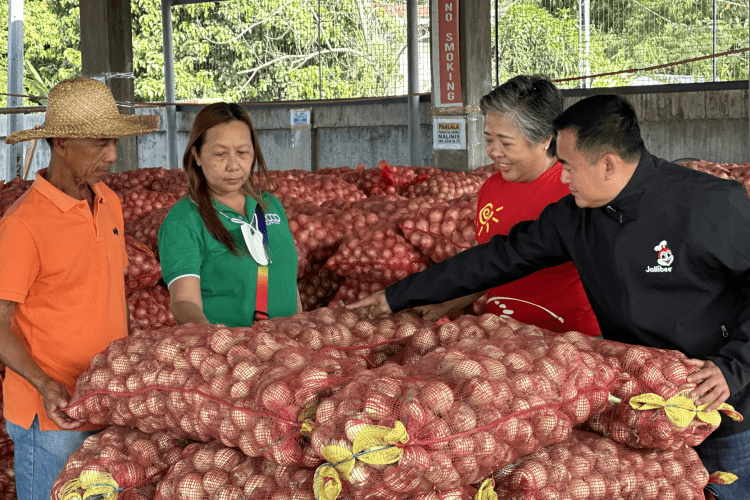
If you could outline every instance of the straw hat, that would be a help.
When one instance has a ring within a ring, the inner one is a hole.
[[[8,136],[4,141],[9,144],[35,139],[60,137],[65,138],[118,138],[143,134],[154,131],[158,127],[159,115],[124,115],[119,112],[114,98],[108,87],[100,81],[88,78],[78,78],[62,81],[50,90],[44,124],[40,127],[16,132]]]

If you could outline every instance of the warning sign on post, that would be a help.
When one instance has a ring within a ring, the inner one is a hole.
[[[441,118],[434,119],[433,136],[434,140],[433,149],[466,149],[466,119],[457,118],[453,119]]]
[[[311,114],[311,109],[291,109],[291,127],[300,126],[310,126],[311,122],[310,118]]]

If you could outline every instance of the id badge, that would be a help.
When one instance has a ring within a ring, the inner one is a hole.
[[[261,232],[254,228],[251,224],[243,223],[241,226],[241,230],[248,250],[253,259],[261,266],[267,266],[269,262],[263,244],[263,236]]]

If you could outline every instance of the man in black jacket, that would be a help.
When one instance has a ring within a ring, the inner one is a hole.
[[[653,157],[644,147],[634,109],[624,100],[614,95],[597,95],[577,102],[555,120],[558,156],[564,167],[561,181],[569,185],[572,194],[547,207],[537,220],[520,222],[505,236],[497,235],[487,243],[465,251],[348,307],[370,306],[371,317],[411,308],[420,315],[420,306],[443,302],[518,279],[535,271],[571,261],[576,265],[605,339],[684,352],[699,370],[687,378],[698,386],[689,393],[697,405],[707,404],[710,412],[726,401],[743,415],[750,415],[750,201],[743,185],[721,179]],[[697,449],[709,473],[719,470],[736,474],[740,479],[732,485],[712,485],[721,499],[750,499],[750,419],[736,423],[722,414],[722,425]]]

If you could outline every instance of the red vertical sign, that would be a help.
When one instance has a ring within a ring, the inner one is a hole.
[[[460,63],[458,20],[458,6],[459,0],[438,0],[438,42],[439,82],[440,86],[439,93],[441,105],[463,105],[462,97]]]

